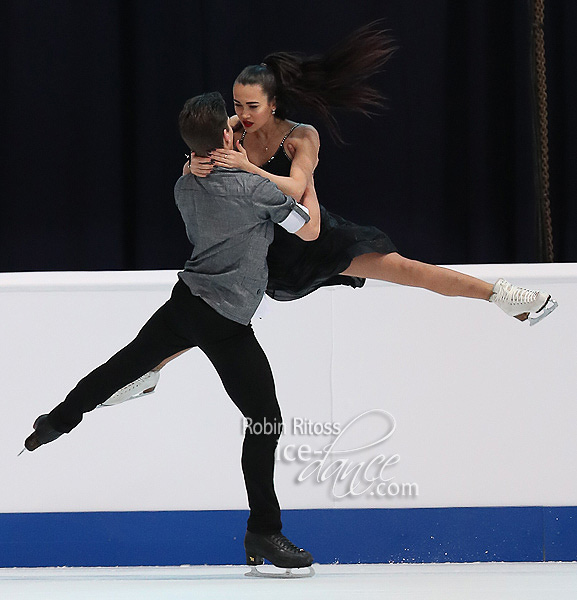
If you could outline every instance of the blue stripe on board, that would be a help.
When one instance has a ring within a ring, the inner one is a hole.
[[[547,560],[554,561],[573,561],[577,560],[577,507],[550,507],[544,509],[544,545],[546,549],[546,554]]]
[[[577,507],[478,507],[470,508],[283,510],[284,533],[296,543],[310,550],[318,563],[457,562],[577,560]],[[244,562],[243,540],[247,511],[168,511],[162,512],[18,513],[0,514],[0,567],[173,565],[188,564],[240,564]]]

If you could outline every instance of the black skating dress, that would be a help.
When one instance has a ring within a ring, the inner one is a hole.
[[[267,259],[269,274],[267,295],[276,300],[287,301],[301,298],[323,286],[338,285],[348,285],[356,288],[364,285],[365,278],[340,275],[350,264],[353,258],[363,254],[375,252],[384,254],[396,252],[396,248],[387,235],[375,227],[357,225],[329,212],[321,205],[321,224],[319,237],[314,241],[304,241],[275,224],[274,229],[274,239],[269,248]],[[290,176],[291,161],[284,149],[284,143],[293,130],[301,124],[296,124],[285,136],[272,158],[260,168],[274,175],[283,176]],[[244,142],[246,130],[239,141]]]

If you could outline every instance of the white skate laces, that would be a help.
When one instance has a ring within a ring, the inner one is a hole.
[[[98,407],[109,406],[113,406],[129,400],[153,393],[160,377],[160,371],[150,371],[134,381],[128,384],[119,390]]]
[[[529,320],[530,325],[534,325],[550,314],[559,305],[551,296],[539,291],[528,290],[512,284],[503,279],[499,279],[494,285],[493,292],[489,300],[494,303],[507,314],[516,318],[522,321]]]

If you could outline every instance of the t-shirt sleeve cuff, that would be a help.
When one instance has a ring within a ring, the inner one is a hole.
[[[309,211],[305,206],[297,203],[294,203],[288,216],[282,221],[278,223],[283,228],[290,233],[295,233],[303,227],[306,223],[310,221]]]

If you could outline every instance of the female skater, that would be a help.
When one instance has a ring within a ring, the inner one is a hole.
[[[233,120],[236,152],[217,150],[208,159],[192,156],[183,171],[201,177],[209,176],[214,167],[237,168],[266,177],[286,194],[298,199],[313,182],[313,174],[318,162],[320,139],[314,127],[287,119],[289,107],[303,105],[315,110],[326,122],[334,138],[340,139],[331,108],[344,108],[365,113],[381,102],[381,96],[365,82],[382,67],[394,50],[389,38],[372,24],[360,29],[324,56],[308,57],[283,51],[268,55],[261,64],[246,67],[235,80],[233,91],[235,114]],[[322,286],[342,284],[360,288],[368,278],[427,289],[443,295],[489,300],[510,315],[524,321],[532,314],[531,323],[537,322],[558,306],[546,293],[522,289],[500,278],[494,285],[463,273],[409,259],[400,255],[387,235],[376,228],[357,225],[329,212],[321,205],[321,232],[316,242],[305,243],[275,226],[275,238],[268,251],[269,280],[267,294],[276,300],[291,300],[303,297]],[[159,370],[167,361],[144,377],[119,391],[104,404],[114,404],[153,390],[159,376]]]

